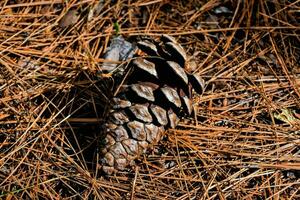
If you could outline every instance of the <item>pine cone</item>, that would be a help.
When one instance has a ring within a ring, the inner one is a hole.
[[[133,161],[146,151],[151,146],[155,145],[160,141],[165,130],[169,128],[175,128],[179,121],[180,117],[188,116],[192,114],[193,110],[192,97],[192,89],[201,94],[204,87],[204,81],[197,74],[193,74],[184,69],[188,62],[186,53],[180,44],[178,44],[174,38],[163,34],[160,41],[148,40],[140,41],[137,45],[139,49],[143,51],[145,55],[133,58],[129,65],[129,73],[122,87],[113,99],[113,105],[105,125],[105,146],[102,150],[103,155],[103,159],[101,160],[102,168],[105,173],[110,174],[119,170],[123,170],[134,163]]]

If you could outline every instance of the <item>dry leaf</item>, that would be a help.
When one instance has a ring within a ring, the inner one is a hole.
[[[69,10],[60,21],[59,24],[60,27],[65,28],[72,25],[76,24],[79,18],[78,14],[77,16],[77,11],[75,10]]]

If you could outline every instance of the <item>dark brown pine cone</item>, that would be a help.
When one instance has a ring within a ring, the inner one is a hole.
[[[180,44],[178,44],[174,38],[167,35],[162,35],[160,41],[148,40],[140,41],[137,46],[144,54],[140,56],[133,57],[128,67],[128,75],[119,91],[113,99],[113,105],[105,125],[105,145],[102,150],[103,158],[101,161],[102,168],[105,173],[110,174],[119,170],[123,170],[134,163],[133,161],[146,151],[148,147],[156,144],[160,141],[165,130],[169,128],[175,128],[179,121],[180,117],[188,116],[192,114],[193,110],[192,95],[192,89],[201,94],[204,87],[204,81],[196,74],[192,74],[186,70],[188,62],[186,53]]]

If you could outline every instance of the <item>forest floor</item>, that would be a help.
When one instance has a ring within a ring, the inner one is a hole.
[[[80,0],[5,0],[0,2],[0,199],[56,199],[65,198],[88,199],[300,199],[300,5],[300,1],[258,0],[237,1],[201,0],[196,1],[182,0],[114,0],[110,1]],[[167,131],[164,138],[156,147],[157,152],[142,156],[137,162],[137,167],[108,176],[101,173],[98,162],[101,156],[99,152],[100,129],[107,100],[102,95],[107,93],[98,85],[102,78],[101,71],[102,57],[111,39],[119,34],[127,39],[147,36],[157,38],[162,34],[168,34],[176,38],[186,50],[198,73],[206,82],[205,92],[194,99],[197,115],[181,120],[178,127]]]

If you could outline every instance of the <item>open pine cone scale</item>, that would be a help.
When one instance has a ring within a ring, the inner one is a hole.
[[[159,41],[153,40],[144,40],[137,43],[138,48],[143,52],[143,56],[134,56],[127,67],[130,69],[130,73],[126,78],[122,87],[113,99],[113,104],[108,117],[104,126],[106,135],[104,148],[102,149],[103,157],[101,161],[102,168],[105,173],[111,174],[120,170],[125,170],[129,166],[134,164],[134,160],[144,153],[152,146],[158,143],[161,139],[166,129],[176,127],[180,118],[191,115],[193,111],[192,89],[201,94],[204,88],[204,81],[199,75],[188,72],[185,68],[188,61],[188,56],[183,48],[173,37],[166,35],[162,35]],[[104,69],[113,70],[115,66],[109,66]],[[120,80],[120,72],[116,78]],[[123,41],[128,46],[130,43]],[[133,55],[130,51],[127,55]]]

